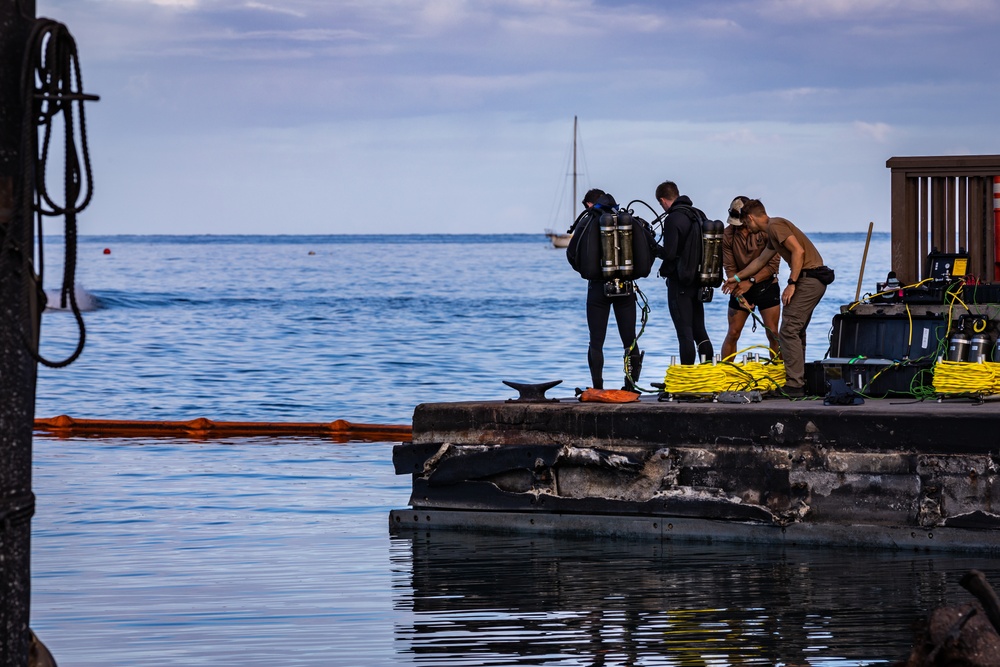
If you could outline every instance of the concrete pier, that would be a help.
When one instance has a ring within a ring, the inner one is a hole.
[[[993,551],[1000,548],[1000,511],[998,475],[1000,400],[919,401],[911,399],[867,400],[863,405],[824,406],[822,399],[795,401],[774,399],[748,404],[661,401],[648,397],[631,404],[581,403],[572,398],[551,402],[501,401],[419,405],[414,412],[412,441],[394,448],[395,472],[413,475],[410,508],[390,512],[391,531],[435,529],[564,532],[662,540],[676,539],[847,545],[889,548]]]

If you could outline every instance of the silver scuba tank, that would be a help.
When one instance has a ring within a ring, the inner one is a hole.
[[[616,213],[605,213],[601,215],[600,222],[601,246],[602,256],[601,260],[602,276],[607,280],[632,278],[634,267],[632,216],[625,211]]]
[[[632,222],[633,224],[632,216],[626,211],[620,211],[617,215],[617,239],[619,251],[618,263],[619,277],[627,279],[632,277],[634,266]]]
[[[949,338],[947,360],[953,362],[963,362],[968,360],[969,356],[970,338],[962,331],[954,331]]]
[[[989,360],[989,349],[991,340],[989,335],[985,333],[976,333],[970,338],[968,361],[972,363],[982,363]]]
[[[600,218],[601,260],[602,277],[607,280],[618,278],[619,262],[619,248],[617,236],[617,216],[612,213],[603,213]]]
[[[699,276],[701,285],[714,286],[721,282],[721,260],[722,254],[721,250],[724,228],[724,224],[720,221],[706,219],[702,223],[702,241],[703,245],[701,270]]]

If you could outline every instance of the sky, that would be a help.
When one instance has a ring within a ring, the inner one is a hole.
[[[587,187],[601,187],[622,203],[638,199],[655,207],[655,185],[670,179],[712,218],[723,218],[734,195],[759,197],[772,215],[786,216],[806,231],[889,231],[890,181],[886,160],[894,156],[1000,154],[1000,0],[686,0],[621,2],[578,0],[37,0],[36,14],[65,23],[77,41],[85,91],[102,97],[85,110],[94,174],[94,200],[78,221],[82,234],[197,234],[536,233],[570,225],[572,118],[579,117],[578,199]]]

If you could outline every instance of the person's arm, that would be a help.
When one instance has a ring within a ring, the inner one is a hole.
[[[772,277],[777,277],[780,269],[780,256],[776,253],[762,270],[755,275],[755,280],[758,282],[766,281]]]
[[[788,284],[782,294],[782,303],[787,306],[795,292],[796,282],[801,279],[805,253],[804,247],[800,244],[794,235],[789,234],[782,243],[786,249],[790,251],[790,271]]]
[[[728,278],[737,272],[733,251],[733,242],[735,234],[724,233],[722,240],[722,259],[726,277]]]
[[[731,276],[722,287],[724,293],[731,293],[736,286],[741,283],[744,276],[748,277],[756,275],[768,262],[776,253],[775,249],[765,248],[761,254],[751,262],[748,266]]]

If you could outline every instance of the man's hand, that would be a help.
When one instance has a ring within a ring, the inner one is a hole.
[[[735,277],[731,277],[722,285],[721,289],[723,293],[728,294],[732,293],[735,288],[741,283]]]
[[[787,285],[782,294],[781,300],[783,305],[787,307],[789,304],[791,299],[794,294],[795,287],[794,283],[789,285]]]

